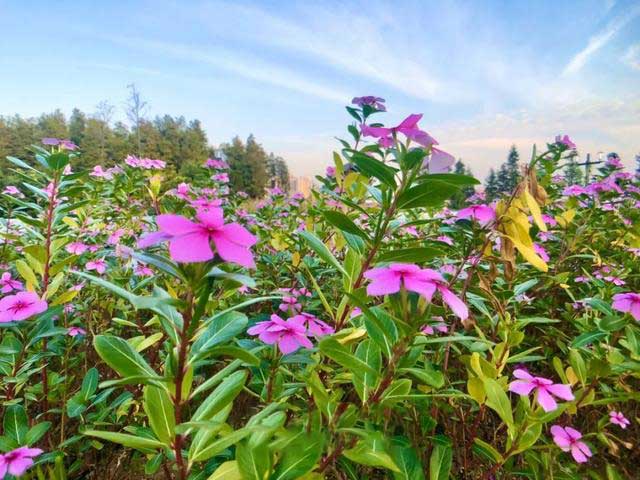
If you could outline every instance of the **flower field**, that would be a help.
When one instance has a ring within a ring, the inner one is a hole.
[[[511,192],[487,200],[473,176],[449,173],[455,158],[419,125],[422,115],[412,114],[396,126],[386,126],[384,99],[360,96],[347,109],[349,126],[309,199],[274,188],[257,203],[230,189],[225,159],[203,158],[199,173],[188,183],[172,184],[162,160],[128,156],[118,164],[85,171],[73,167],[83,155],[70,140],[46,138],[22,158],[9,158],[14,182],[0,194],[0,393],[2,421],[0,477],[42,479],[310,480],[329,479],[579,479],[612,480],[637,478],[640,402],[640,182],[614,159],[598,165],[582,183],[568,184],[563,174],[577,147],[565,134],[534,150]],[[477,189],[459,204],[460,192]]]

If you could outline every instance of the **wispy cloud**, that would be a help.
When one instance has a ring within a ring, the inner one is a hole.
[[[621,30],[630,22],[640,15],[640,4],[636,6],[613,20],[600,32],[590,38],[585,48],[576,54],[567,64],[563,71],[563,76],[574,74],[580,71],[592,56],[612,40],[617,33]]]
[[[622,62],[631,68],[635,70],[640,70],[640,43],[639,43],[629,46],[622,57]]]
[[[213,67],[244,78],[332,101],[342,103],[350,96],[338,87],[322,84],[314,81],[292,69],[287,68],[265,61],[260,58],[216,46],[202,47],[172,42],[168,42],[123,36],[111,37],[105,36],[101,38],[133,50],[141,50]]]

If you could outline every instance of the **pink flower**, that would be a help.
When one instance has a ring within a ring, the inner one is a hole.
[[[289,312],[292,314],[299,312],[302,307],[300,303],[298,303],[297,298],[289,296],[285,296],[281,301],[284,302],[279,305],[279,309],[284,312]]]
[[[445,243],[451,246],[453,246],[454,243],[452,239],[449,237],[445,235],[441,235],[436,238],[437,241]]]
[[[567,134],[563,136],[557,135],[555,138],[555,142],[559,144],[561,144],[570,149],[575,150],[576,146]]]
[[[211,260],[214,256],[210,243],[213,242],[219,255],[223,260],[251,268],[255,266],[251,252],[249,248],[256,243],[257,239],[242,226],[236,223],[224,224],[223,211],[219,208],[214,208],[204,211],[199,211],[196,216],[198,223],[181,216],[173,214],[158,215],[156,219],[160,230],[142,239],[139,245],[148,245],[162,241],[169,240],[169,251],[172,259],[178,262],[185,263],[199,262]]]
[[[550,430],[553,436],[553,440],[562,450],[566,452],[570,451],[574,459],[578,463],[585,463],[592,454],[591,450],[584,442],[580,441],[582,434],[578,431],[570,427],[562,427],[558,425],[553,425]]]
[[[351,103],[362,107],[362,106],[367,105],[374,108],[375,110],[382,111],[386,111],[386,108],[384,104],[385,100],[384,98],[373,96],[364,96],[362,97],[354,97]]]
[[[372,296],[393,294],[399,292],[402,286],[407,290],[423,295],[430,302],[436,290],[440,292],[443,300],[462,321],[468,318],[468,310],[465,304],[449,290],[446,282],[440,273],[430,269],[421,269],[417,266],[412,264],[405,264],[395,263],[385,267],[371,269],[364,273],[364,277],[372,281],[367,288],[368,295]]]
[[[102,178],[109,180],[113,179],[113,175],[108,170],[104,170],[102,166],[98,165],[94,166],[93,170],[88,174],[91,176]]]
[[[134,273],[138,276],[153,276],[154,273],[152,269],[146,265],[140,263],[139,262],[134,269]]]
[[[542,377],[535,377],[530,374],[524,369],[515,369],[514,376],[519,379],[514,381],[509,384],[509,391],[513,392],[521,396],[528,396],[533,390],[537,395],[537,402],[546,413],[557,409],[557,404],[553,396],[569,401],[575,400],[569,385],[561,384],[554,384],[553,381]]]
[[[439,143],[427,133],[419,129],[417,124],[422,117],[422,114],[412,114],[395,127],[390,128],[382,127],[374,127],[363,124],[361,126],[361,131],[363,136],[369,136],[377,138],[388,138],[393,137],[396,133],[401,133],[406,136],[409,140],[412,140],[421,145],[428,147]]]
[[[12,185],[8,185],[10,186],[6,186],[2,193],[20,198],[23,198],[24,196],[17,187],[16,187]]]
[[[85,266],[86,270],[95,270],[97,273],[102,274],[106,272],[107,265],[104,259],[96,259],[98,260],[93,260],[86,263]]]
[[[248,329],[247,333],[250,335],[258,335],[260,340],[268,344],[277,344],[281,352],[286,355],[296,350],[301,347],[310,348],[314,346],[307,337],[307,329],[305,326],[306,320],[304,316],[300,315],[291,318],[286,321],[274,313],[270,320],[261,322]]]
[[[21,321],[33,316],[41,313],[47,310],[48,306],[46,301],[42,300],[35,292],[20,292],[14,295],[6,296],[0,300],[0,323],[15,321]]]
[[[331,178],[335,177],[336,171],[335,167],[331,166],[327,166],[329,167],[326,167],[326,173],[325,171],[326,176]]]
[[[122,236],[126,234],[126,230],[119,228],[120,229],[116,229],[108,238],[107,242],[112,245],[118,244],[119,243]]]
[[[640,321],[640,293],[634,293],[628,292],[614,295],[613,300],[612,308],[619,311],[623,312],[627,312],[631,314],[636,321]]]
[[[141,160],[137,157],[130,155],[128,155],[124,160],[125,163],[130,166],[136,168],[141,166]]]
[[[619,426],[623,429],[626,429],[629,424],[630,426],[630,422],[621,412],[611,411],[609,413],[610,419],[610,423],[615,424]]]
[[[77,241],[78,242],[73,242],[65,246],[66,251],[71,254],[80,255],[86,251],[89,247],[85,244],[81,242]]]
[[[495,218],[496,214],[495,210],[491,206],[482,204],[478,204],[465,208],[461,210],[457,213],[457,218],[462,219],[471,219],[483,223],[489,222]]]
[[[210,158],[205,162],[205,166],[210,168],[221,169],[225,169],[229,167],[227,163],[224,161],[220,159],[214,158]]]
[[[82,336],[86,335],[86,331],[83,328],[75,326],[73,326],[67,329],[67,335],[72,336],[70,337],[75,337],[79,335]]]
[[[455,157],[448,153],[433,146],[431,148],[431,153],[428,160],[423,161],[423,168],[428,169],[428,173],[445,173],[449,172],[451,167],[455,162]]]
[[[12,279],[12,276],[10,272],[4,272],[0,278],[0,288],[1,286],[0,293],[8,293],[14,290],[22,290],[23,286],[22,282]]]
[[[542,246],[534,242],[533,246],[534,252],[545,262],[549,262],[550,258],[545,248]]]
[[[302,317],[306,325],[308,332],[318,338],[328,335],[332,334],[336,331],[333,327],[322,321],[313,315],[308,313],[303,313],[292,318]]]
[[[434,317],[433,316],[434,320],[438,320],[438,322],[433,324],[424,326],[421,331],[423,333],[426,335],[433,335],[436,331],[440,333],[446,333],[448,330],[448,328],[441,317]]]
[[[15,477],[21,477],[34,463],[33,458],[43,453],[43,450],[36,448],[21,447],[1,455],[0,456],[0,478],[4,478],[7,473]]]

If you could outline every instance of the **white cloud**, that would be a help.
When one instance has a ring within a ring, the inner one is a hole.
[[[292,69],[282,67],[253,56],[233,51],[217,46],[199,47],[173,42],[168,42],[121,36],[116,37],[102,37],[105,39],[133,50],[142,50],[210,66],[245,78],[263,83],[336,102],[343,103],[348,94],[335,87],[322,84],[314,81]]]
[[[604,30],[593,36],[589,40],[586,47],[574,56],[565,67],[563,71],[563,76],[574,74],[580,71],[588,61],[592,55],[602,48],[621,30],[630,22],[640,15],[640,5],[636,5],[636,7],[631,9],[627,13],[616,18],[609,23]]]
[[[640,71],[640,43],[629,46],[622,58],[623,63],[635,70]]]

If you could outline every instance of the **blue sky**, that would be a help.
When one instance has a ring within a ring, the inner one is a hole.
[[[99,101],[107,99],[118,108],[117,116],[123,120],[127,84],[135,83],[151,106],[150,115],[167,113],[201,119],[213,144],[254,133],[266,148],[284,156],[296,174],[318,173],[327,165],[349,118],[342,107],[354,96],[375,94],[386,98],[389,112],[379,119],[391,125],[410,113],[424,113],[422,126],[438,139],[442,147],[469,164],[478,177],[503,161],[512,142],[528,157],[532,143],[541,144],[559,133],[572,135],[581,153],[616,150],[628,166],[640,149],[640,0],[492,1],[341,1],[337,2],[243,1],[60,1],[0,0],[0,114],[34,115],[60,107],[67,115],[74,106],[91,113]]]

